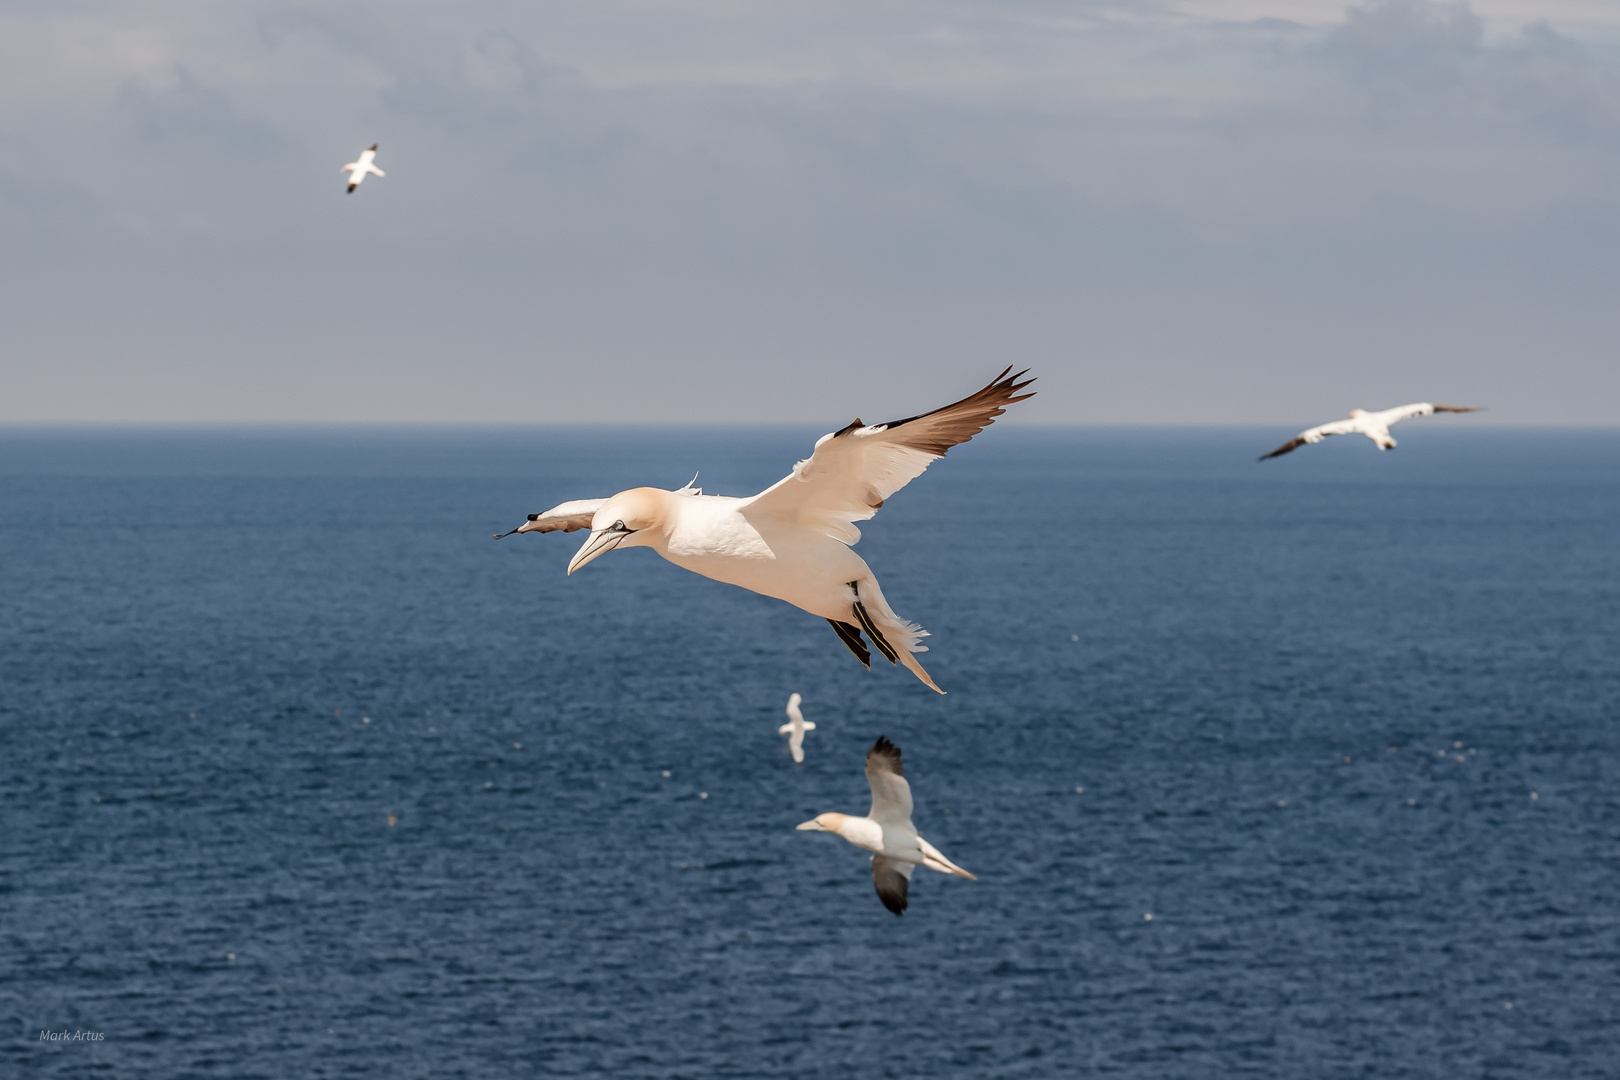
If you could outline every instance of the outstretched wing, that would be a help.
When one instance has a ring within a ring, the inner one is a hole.
[[[1011,374],[1010,367],[982,390],[953,404],[923,415],[876,425],[866,425],[858,418],[846,428],[818,439],[811,457],[796,464],[790,475],[747,502],[742,509],[744,516],[772,515],[812,528],[851,545],[859,541],[860,533],[854,522],[872,518],[883,502],[957,444],[968,441],[1003,412],[1006,406],[1034,395],[1017,393],[1034,380],[1018,381],[1026,372]]]
[[[906,911],[909,879],[914,868],[913,864],[874,853],[870,860],[875,889],[884,906],[898,916]]]
[[[1257,460],[1261,461],[1277,457],[1288,453],[1301,446],[1306,444],[1306,440],[1301,436],[1297,436],[1288,442],[1261,456]]]
[[[872,801],[868,817],[881,825],[910,827],[913,804],[908,782],[904,778],[900,750],[885,737],[880,737],[869,752],[866,763],[866,773],[872,793]]]
[[[1411,417],[1431,415],[1435,410],[1435,406],[1427,402],[1419,402],[1382,410],[1377,414],[1378,418],[1385,427]]]
[[[1382,411],[1379,415],[1386,427],[1392,424],[1414,416],[1424,416],[1439,412],[1466,412],[1479,411],[1478,407],[1464,407],[1421,402],[1401,406]]]
[[[539,514],[529,515],[527,522],[517,530],[523,532],[551,532],[556,531],[571,532],[589,528],[596,511],[609,500],[605,498],[566,502]]]
[[[1302,432],[1288,442],[1261,456],[1258,460],[1265,460],[1286,454],[1303,445],[1316,443],[1329,436],[1349,433],[1356,430],[1355,422],[1351,420],[1341,420],[1318,426]]]

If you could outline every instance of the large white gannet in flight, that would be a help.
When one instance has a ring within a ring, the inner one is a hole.
[[[816,726],[813,722],[806,722],[799,707],[802,700],[801,695],[796,692],[791,695],[786,707],[786,713],[791,721],[778,729],[778,734],[790,734],[789,749],[795,763],[802,763],[804,759],[803,744],[805,732],[815,730]]]
[[[839,813],[825,813],[797,826],[797,830],[831,832],[872,853],[870,861],[875,889],[885,907],[898,916],[906,910],[909,879],[916,865],[976,881],[976,877],[953,863],[918,834],[911,821],[913,805],[908,782],[904,779],[900,749],[881,736],[870,750],[866,760],[866,773],[873,799],[867,817],[856,817]]]
[[[1390,425],[1413,416],[1427,416],[1435,413],[1480,411],[1479,407],[1464,407],[1421,402],[1392,408],[1377,412],[1368,412],[1359,408],[1350,410],[1349,419],[1324,424],[1302,432],[1288,442],[1261,456],[1258,460],[1267,460],[1290,452],[1302,445],[1318,443],[1328,436],[1358,433],[1364,435],[1373,441],[1380,451],[1394,448],[1398,443],[1388,434]]]
[[[927,632],[892,612],[870,568],[851,548],[862,536],[855,522],[872,518],[885,501],[953,447],[972,438],[1013,403],[1034,395],[1017,393],[1031,382],[1007,369],[985,388],[960,401],[926,414],[872,426],[859,420],[816,441],[812,457],[797,463],[785,478],[753,497],[707,496],[692,486],[673,491],[641,486],[607,498],[568,502],[536,515],[509,533],[592,530],[567,567],[569,575],[613,548],[651,547],[666,559],[695,573],[782,600],[827,620],[864,666],[871,667],[862,632],[891,664],[902,663],[930,688],[943,693],[913,655],[928,650],[918,642]]]
[[[358,160],[344,165],[340,170],[350,174],[347,192],[352,194],[368,174],[382,177],[386,175],[384,171],[376,167],[374,163],[378,145],[374,143],[360,154]]]

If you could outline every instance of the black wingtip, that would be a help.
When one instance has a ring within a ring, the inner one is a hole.
[[[869,672],[870,669],[870,653],[861,637],[860,629],[854,625],[830,619],[825,620],[832,626],[839,637]]]
[[[901,750],[884,736],[880,736],[867,755],[868,760],[874,756],[884,760],[897,776],[904,776],[904,771]]]

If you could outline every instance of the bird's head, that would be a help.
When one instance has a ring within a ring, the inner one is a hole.
[[[570,562],[566,573],[571,574],[607,551],[623,546],[639,546],[647,543],[647,537],[661,532],[666,520],[665,500],[671,493],[652,488],[637,488],[619,493],[605,502],[593,515],[590,535]]]
[[[1358,408],[1354,408],[1349,412],[1349,417],[1353,419],[1358,419],[1363,416],[1367,415],[1365,410]]]
[[[840,833],[844,824],[848,819],[847,815],[840,813],[823,813],[811,820],[796,826],[797,831],[820,831],[836,833]]]

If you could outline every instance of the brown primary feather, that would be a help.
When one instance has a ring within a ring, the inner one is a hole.
[[[953,446],[968,441],[1004,412],[1006,406],[1034,396],[1034,392],[1018,394],[1035,379],[1019,381],[1028,369],[1012,374],[1010,365],[984,388],[962,400],[927,413],[870,426],[891,431],[909,425],[913,430],[901,433],[896,440],[899,444],[934,455],[943,455]],[[834,434],[836,439],[864,426],[858,417],[854,423]]]
[[[1288,453],[1300,446],[1305,444],[1305,439],[1297,437],[1268,453],[1261,456],[1258,460],[1265,460],[1279,456]]]

